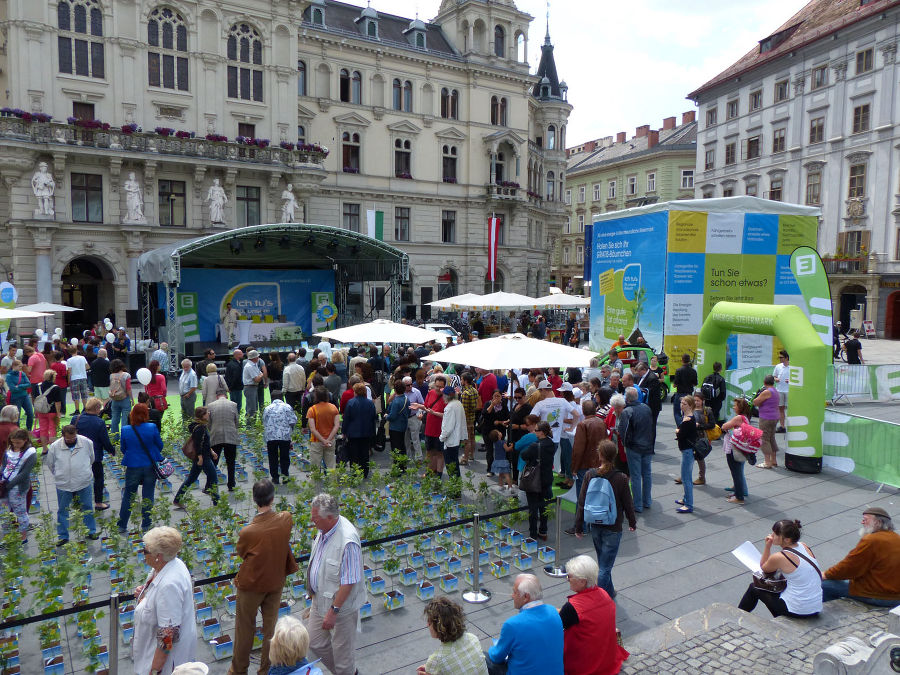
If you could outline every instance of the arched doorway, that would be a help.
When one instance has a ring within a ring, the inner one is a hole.
[[[894,291],[888,297],[886,301],[885,328],[885,337],[889,339],[900,339],[900,291]]]
[[[484,283],[484,288],[483,293],[488,294],[495,292],[503,291],[505,279],[503,272],[498,269],[495,272],[495,280],[491,281],[486,275]]]
[[[458,276],[455,270],[451,268],[445,268],[440,273],[438,277],[438,299],[450,298],[459,294],[458,289]]]
[[[96,258],[78,257],[69,262],[62,271],[61,278],[62,287],[61,294],[62,304],[83,309],[85,311],[68,313],[63,315],[65,334],[79,334],[104,317],[111,308],[115,309],[115,298],[112,269],[105,263]],[[120,323],[124,323],[124,316],[116,316]],[[123,308],[118,308],[118,314],[124,314]]]
[[[841,289],[840,296],[840,302],[839,317],[843,328],[847,328],[851,326],[850,317],[850,312],[861,305],[863,310],[863,319],[865,319],[866,295],[866,289],[860,285],[849,285]]]

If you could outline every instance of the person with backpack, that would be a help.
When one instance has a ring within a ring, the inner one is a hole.
[[[124,362],[120,359],[115,359],[109,364],[110,376],[109,397],[111,401],[110,410],[111,424],[110,428],[113,434],[118,434],[123,421],[127,421],[133,402],[130,373],[126,370]]]
[[[630,531],[636,531],[636,516],[627,475],[614,468],[618,452],[615,442],[607,439],[599,443],[600,462],[598,467],[588,470],[584,477],[584,483],[578,498],[574,528],[576,537],[583,538],[585,531],[589,530],[593,540],[599,568],[597,585],[606,591],[612,599],[616,594],[611,575],[621,540],[623,520],[627,517]]]
[[[217,477],[214,462],[218,459],[218,455],[211,450],[210,437],[208,429],[209,419],[207,407],[201,406],[194,409],[194,419],[189,425],[188,429],[190,435],[182,450],[185,456],[192,461],[190,472],[176,494],[173,502],[176,507],[183,508],[180,500],[188,488],[198,479],[201,472],[205,473],[207,478],[203,493],[210,495],[213,505],[218,504]]]
[[[42,457],[48,454],[48,445],[56,441],[60,418],[59,407],[61,391],[55,383],[56,372],[48,368],[43,375],[43,380],[39,386],[39,393],[34,400],[34,408],[37,415],[39,424],[38,431],[38,436],[42,449]]]
[[[721,417],[721,409],[726,397],[726,382],[724,378],[721,374],[722,366],[721,362],[716,361],[713,365],[713,372],[705,377],[702,384],[701,389],[704,398],[708,403],[715,417],[715,421],[720,424],[724,421]]]

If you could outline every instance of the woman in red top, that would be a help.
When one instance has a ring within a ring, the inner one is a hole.
[[[440,477],[444,469],[443,448],[439,438],[441,431],[443,412],[446,403],[441,392],[446,385],[446,378],[442,373],[433,377],[430,389],[423,404],[410,404],[412,409],[421,411],[425,417],[425,439],[426,455],[428,459],[428,468]]]
[[[163,411],[167,410],[168,404],[166,399],[167,393],[166,377],[158,372],[160,365],[157,360],[152,360],[148,367],[152,376],[150,383],[144,387],[145,392],[150,396],[153,407],[158,410]]]
[[[573,592],[559,611],[564,630],[564,675],[614,675],[620,672],[622,664],[630,654],[618,644],[616,625],[616,606],[605,590],[597,586],[598,564],[590,556],[580,555],[568,561],[565,567],[570,588]]]
[[[60,397],[59,402],[59,408],[60,418],[66,415],[66,400],[68,384],[68,372],[62,351],[54,351],[52,355],[50,367],[56,374],[54,382],[58,388]]]

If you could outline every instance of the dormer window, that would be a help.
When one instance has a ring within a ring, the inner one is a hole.
[[[311,14],[312,22],[315,25],[324,26],[324,9],[314,7]]]
[[[370,20],[366,22],[366,33],[368,37],[374,38],[378,38],[377,22]]]
[[[411,21],[404,33],[408,41],[415,47],[419,49],[427,49],[426,38],[426,26],[424,22],[417,18]]]
[[[359,17],[355,20],[361,33],[370,38],[375,39],[379,39],[378,22],[378,12],[369,5],[362,9]]]

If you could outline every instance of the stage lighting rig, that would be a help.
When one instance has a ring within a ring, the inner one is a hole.
[[[232,254],[237,255],[241,254],[242,248],[242,242],[236,237],[231,239],[229,246]]]
[[[288,235],[282,235],[279,240],[278,244],[279,248],[284,249],[290,249],[290,239]]]
[[[265,238],[262,236],[257,236],[254,246],[255,250],[264,250],[266,246]]]

